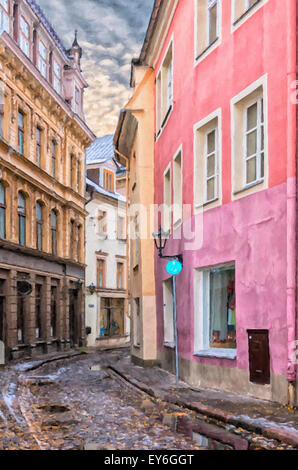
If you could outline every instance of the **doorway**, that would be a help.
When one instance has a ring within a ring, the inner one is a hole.
[[[78,322],[77,318],[78,304],[78,291],[73,289],[72,288],[69,292],[69,333],[70,345],[72,349],[74,346],[79,344],[78,331]]]
[[[248,330],[249,352],[250,381],[253,383],[259,384],[261,385],[270,384],[270,362],[269,339],[269,334],[268,330]]]

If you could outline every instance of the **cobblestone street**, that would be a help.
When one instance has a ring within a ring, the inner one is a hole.
[[[35,368],[33,363],[25,363],[8,367],[1,371],[0,380],[1,392],[0,409],[0,449],[5,450],[23,449],[46,450],[66,450],[70,449],[85,450],[142,450],[179,449],[183,450],[248,448],[248,441],[242,437],[222,430],[226,435],[224,439],[229,445],[200,435],[196,432],[190,433],[191,424],[202,420],[193,412],[169,405],[157,400],[152,400],[144,393],[136,389],[108,368],[129,353],[125,349],[106,352],[82,355],[48,363]],[[251,443],[254,447],[287,448],[280,444],[251,437]],[[205,428],[213,430],[216,426],[204,423]]]

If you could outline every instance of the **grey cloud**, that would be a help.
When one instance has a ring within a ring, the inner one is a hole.
[[[89,87],[85,95],[85,109],[86,119],[89,125],[98,136],[114,132],[120,108],[125,104],[131,94],[129,87],[130,65],[131,59],[139,54],[148,24],[153,6],[153,0],[39,0],[40,5],[67,49],[73,41],[75,28],[79,30],[79,41],[83,49],[82,68]]]

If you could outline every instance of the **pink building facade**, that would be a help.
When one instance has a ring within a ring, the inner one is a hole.
[[[164,255],[183,254],[184,266],[176,281],[177,295],[178,341],[180,378],[196,386],[225,390],[284,403],[297,403],[297,367],[295,357],[297,334],[296,291],[296,149],[296,0],[286,0],[281,8],[280,0],[242,0],[172,0],[168,2],[156,1],[140,59],[143,63],[154,68],[156,77],[155,204],[173,208],[162,212],[162,228],[170,234]],[[158,258],[156,253],[155,267],[157,314],[157,342],[158,358],[164,368],[174,371],[173,284],[166,271],[166,261]]]

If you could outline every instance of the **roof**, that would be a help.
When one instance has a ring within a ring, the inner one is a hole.
[[[163,0],[155,0],[154,3],[153,9],[149,23],[145,38],[140,55],[140,56],[137,62],[140,64],[142,64],[146,63],[146,58],[149,46],[153,36],[159,17],[163,4]]]
[[[65,57],[67,59],[69,59],[69,56],[61,40],[54,29],[50,23],[47,19],[43,11],[36,1],[34,0],[26,0],[28,4],[40,20],[44,26],[47,31],[50,35],[56,44],[59,49]]]
[[[93,143],[86,151],[86,163],[88,164],[97,163],[101,163],[113,158],[114,158],[115,148],[113,142],[114,135],[107,135],[101,138],[97,138]]]
[[[87,186],[90,186],[94,188],[94,190],[100,194],[110,197],[114,199],[122,202],[126,202],[126,198],[123,196],[117,193],[112,193],[106,190],[92,181],[90,179],[86,178],[86,182]]]

